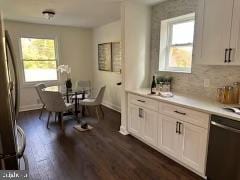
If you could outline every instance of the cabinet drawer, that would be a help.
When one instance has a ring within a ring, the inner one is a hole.
[[[209,125],[209,118],[210,118],[208,114],[185,108],[170,104],[164,103],[159,103],[159,112],[163,114],[167,115],[180,120],[193,124],[207,129]]]
[[[128,99],[129,103],[130,103],[146,108],[151,110],[158,111],[158,102],[151,99],[135,95],[131,94],[129,94]]]

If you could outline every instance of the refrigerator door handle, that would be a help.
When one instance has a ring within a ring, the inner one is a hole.
[[[27,157],[24,155],[23,154],[23,158],[25,166],[25,170],[29,171],[27,170],[29,170],[29,165]]]
[[[10,36],[7,30],[6,29],[5,33],[7,48],[8,46],[9,51],[12,61],[13,68],[14,72],[15,84],[15,105],[14,109],[15,113],[15,119],[17,119],[19,110],[19,96],[20,98],[19,91],[19,81],[17,68],[16,59],[13,51],[13,47]]]
[[[21,144],[20,148],[19,148],[17,153],[17,157],[20,158],[23,156],[25,150],[26,144],[26,137],[24,131],[23,132],[22,128],[20,128],[17,124],[17,131],[21,138]]]

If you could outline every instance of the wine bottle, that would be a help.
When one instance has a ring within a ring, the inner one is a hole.
[[[153,78],[151,86],[151,94],[156,94],[156,85],[155,76],[153,76]]]

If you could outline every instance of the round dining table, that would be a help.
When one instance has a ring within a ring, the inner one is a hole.
[[[78,108],[79,106],[79,100],[81,100],[85,99],[85,95],[86,91],[84,89],[77,87],[72,87],[71,89],[67,89],[65,85],[57,85],[53,86],[49,86],[43,89],[43,91],[58,92],[60,92],[66,99],[67,103],[69,103],[71,99],[72,100],[73,100],[75,105],[75,109],[74,111],[78,122],[79,122],[78,115],[80,112]],[[84,116],[84,111],[82,108],[82,116]],[[79,96],[80,95],[82,96]]]

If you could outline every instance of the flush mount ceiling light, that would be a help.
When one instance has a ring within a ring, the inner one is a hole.
[[[53,19],[55,15],[56,14],[54,10],[53,10],[47,9],[49,10],[44,10],[42,13],[45,18],[49,20]]]

